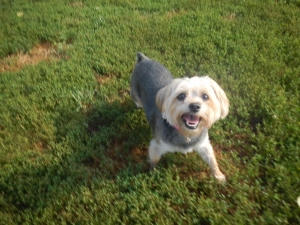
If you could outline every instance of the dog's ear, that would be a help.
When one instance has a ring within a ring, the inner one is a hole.
[[[224,91],[223,90],[214,80],[210,79],[210,84],[214,91],[218,100],[219,100],[221,108],[221,111],[220,118],[223,119],[228,115],[229,110],[229,106],[230,104],[228,99]]]
[[[164,104],[164,100],[166,97],[167,90],[167,86],[163,88],[158,91],[156,97],[156,104],[158,108],[161,112],[163,112]]]
[[[165,114],[166,112],[166,106],[165,101],[167,97],[168,96],[170,95],[169,90],[169,85],[166,86],[159,90],[156,96],[156,104],[158,108],[162,114],[163,118],[166,118]]]

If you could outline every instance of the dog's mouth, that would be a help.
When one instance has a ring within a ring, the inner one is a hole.
[[[188,129],[196,129],[198,126],[202,118],[193,114],[189,113],[185,113],[181,118],[185,125]]]

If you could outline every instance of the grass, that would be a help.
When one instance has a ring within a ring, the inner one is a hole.
[[[46,1],[2,0],[0,4],[0,93],[0,224],[298,224],[300,220],[300,208],[296,202],[300,192],[300,138],[300,91],[300,50],[299,1],[233,1],[196,1],[192,0],[176,1],[113,1],[89,0],[85,1],[61,0]],[[227,118],[215,124],[209,132],[221,170],[227,175],[228,183],[221,185],[210,176],[207,166],[194,154],[185,155],[175,154],[165,155],[153,173],[147,173],[147,147],[152,136],[143,111],[136,109],[129,95],[129,78],[135,63],[135,53],[142,50],[148,56],[161,62],[177,77],[209,74],[224,88],[231,102],[230,114]]]

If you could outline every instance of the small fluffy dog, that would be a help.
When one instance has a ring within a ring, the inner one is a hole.
[[[226,181],[225,177],[219,168],[211,145],[209,139],[208,130],[218,119],[227,117],[229,109],[229,101],[224,92],[216,82],[207,76],[177,79],[173,79],[172,75],[169,70],[159,63],[150,59],[141,53],[138,53],[136,65],[132,73],[130,84],[130,94],[137,107],[144,108],[147,119],[151,127],[154,137],[150,142],[149,151],[149,159],[151,168],[155,167],[162,155],[168,152],[178,152],[185,153],[193,151],[197,152],[201,157],[209,166],[214,176],[221,181]]]

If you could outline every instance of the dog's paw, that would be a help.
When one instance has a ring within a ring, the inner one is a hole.
[[[214,175],[217,180],[221,183],[225,183],[226,182],[226,178],[224,174],[220,173],[218,174],[216,174]]]

